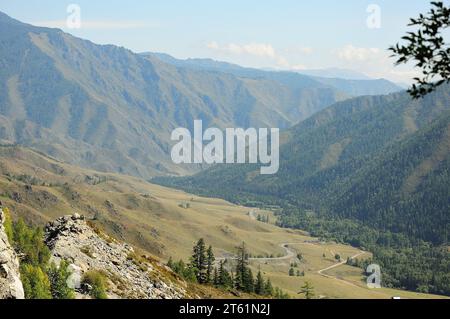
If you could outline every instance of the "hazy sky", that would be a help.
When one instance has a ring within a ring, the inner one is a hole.
[[[374,77],[383,77],[396,81],[408,82],[413,72],[407,68],[393,68],[386,49],[397,41],[407,30],[408,19],[429,10],[429,1],[423,0],[323,0],[319,1],[283,0],[228,0],[224,1],[184,0],[129,0],[125,1],[113,0],[71,0],[0,0],[0,10],[15,18],[28,23],[60,28],[74,35],[102,44],[114,44],[126,47],[136,52],[149,51],[165,52],[179,58],[198,57],[207,57],[253,67],[298,70],[304,69],[336,67],[353,69]],[[68,4],[77,4],[81,10],[81,29],[68,29],[66,24]],[[378,8],[380,20],[378,24]]]

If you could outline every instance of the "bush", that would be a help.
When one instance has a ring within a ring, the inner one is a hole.
[[[21,252],[24,256],[23,262],[29,264],[36,266],[40,266],[44,269],[47,265],[49,261],[51,255],[50,251],[43,241],[44,234],[42,229],[37,227],[36,228],[28,227],[23,220],[24,219],[19,219],[17,223],[14,224],[13,229],[13,244],[16,249]]]
[[[12,220],[11,215],[8,208],[3,208],[4,218],[5,220],[3,225],[4,225],[5,232],[9,241],[10,244],[12,244],[13,240],[13,224]]]
[[[90,292],[91,297],[95,298],[96,299],[108,299],[107,292],[106,294],[107,284],[107,277],[102,272],[95,270],[91,270],[84,274],[82,282],[91,286],[93,288]]]
[[[29,264],[23,264],[21,267],[21,278],[23,285],[26,299],[51,299],[52,297],[50,282],[48,277],[44,271],[40,267]]]
[[[128,260],[132,261],[142,272],[146,272],[148,271],[148,267],[145,258],[142,257],[133,252],[133,253],[128,254],[127,259]]]
[[[75,297],[73,289],[69,288],[67,285],[67,279],[71,274],[68,269],[68,262],[62,260],[58,268],[53,262],[48,271],[48,276],[50,281],[51,287],[51,291],[53,299],[72,299]]]

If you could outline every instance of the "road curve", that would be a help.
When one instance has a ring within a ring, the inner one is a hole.
[[[323,269],[317,271],[317,273],[325,277],[329,278],[333,278],[337,279],[338,278],[328,275],[324,274],[323,272],[327,271],[345,264],[347,261],[345,260],[332,265]],[[354,259],[366,253],[367,252],[361,251],[359,253],[354,255],[355,256],[350,257],[350,259]]]

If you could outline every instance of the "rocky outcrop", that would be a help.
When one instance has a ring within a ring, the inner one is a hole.
[[[72,273],[68,280],[68,285],[77,290],[77,298],[87,298],[87,293],[82,284],[83,274],[91,270],[101,271],[109,278],[108,291],[108,297],[113,298],[170,299],[187,297],[184,284],[180,281],[164,266],[153,260],[137,255],[133,247],[116,241],[90,226],[83,216],[75,215],[62,217],[46,226],[45,241],[51,250],[53,260],[57,265],[61,260],[65,260],[70,264],[69,268]]]
[[[24,299],[24,292],[21,280],[20,281],[19,262],[17,255],[11,246],[6,235],[4,225],[5,219],[5,215],[2,209],[0,207],[0,299]]]

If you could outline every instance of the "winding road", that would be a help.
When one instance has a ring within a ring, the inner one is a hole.
[[[282,247],[285,251],[286,255],[279,257],[252,257],[248,258],[248,260],[253,261],[257,260],[258,261],[278,261],[291,259],[296,257],[296,252],[292,250],[288,247],[289,245],[298,244],[303,244],[301,243],[283,243],[278,246]],[[228,257],[220,257],[216,258],[216,261],[220,261],[228,259],[231,260],[235,260],[238,258],[235,256],[232,256]]]
[[[269,261],[278,261],[287,260],[291,259],[296,258],[296,253],[294,250],[290,249],[289,245],[299,245],[306,244],[313,245],[312,243],[306,242],[299,242],[295,243],[282,243],[278,245],[285,250],[286,254],[280,257],[260,257],[262,258],[255,257],[249,258],[249,260],[266,262]],[[332,265],[317,271],[317,274],[327,278],[337,280],[349,285],[355,286],[356,287],[360,287],[353,283],[343,279],[333,276],[325,274],[325,272],[343,265],[346,264],[346,260],[340,261]],[[367,253],[361,250],[356,254],[350,257],[350,259],[355,259]],[[216,258],[216,261],[220,261],[228,259],[235,260],[238,258],[234,256],[228,257],[222,257]],[[256,220],[255,212],[256,211],[252,210],[248,212],[248,215],[251,219]]]
[[[339,278],[322,273],[324,272],[340,266],[345,264],[346,262],[347,261],[342,261],[337,263],[323,269],[317,271],[317,273],[325,277],[330,278],[338,279]],[[359,253],[354,255],[355,256],[350,257],[350,259],[354,259],[366,253],[367,252],[361,251]]]

